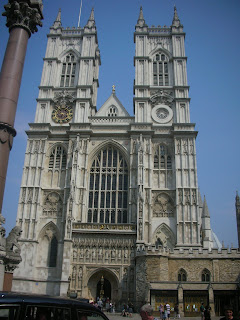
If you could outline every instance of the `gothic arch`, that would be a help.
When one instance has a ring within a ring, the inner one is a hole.
[[[98,284],[102,277],[107,280],[110,284],[111,288],[111,300],[117,301],[119,298],[119,294],[118,290],[119,284],[119,277],[116,273],[109,269],[102,267],[103,268],[98,268],[91,272],[90,273],[88,277],[87,282],[88,291],[89,291],[92,298],[96,299],[97,291],[97,284]]]
[[[79,59],[81,56],[81,55],[76,49],[72,48],[70,49],[66,49],[59,55],[59,59],[61,63],[65,57],[69,54],[71,53]]]
[[[61,146],[64,150],[66,153],[67,155],[67,146],[64,144],[60,142],[55,142],[57,143],[52,144],[54,145],[48,146],[48,148],[46,152],[46,157],[47,157],[49,158],[51,154],[52,150],[58,146]]]
[[[52,222],[49,222],[43,227],[39,233],[38,238],[37,257],[37,265],[40,267],[55,267],[57,262],[57,251],[58,243],[60,238],[60,234],[58,229],[56,225]],[[54,260],[55,258],[55,263],[53,263],[52,255],[54,254],[55,255]],[[54,248],[54,252],[52,251]]]
[[[55,235],[58,241],[60,238],[60,233],[58,227],[57,228],[56,224],[51,221],[50,220],[40,231],[38,237],[38,242],[40,238],[45,236],[50,240],[53,235]]]
[[[123,154],[124,158],[127,163],[129,169],[129,156],[126,149],[120,144],[116,141],[112,139],[110,139],[105,141],[104,141],[99,144],[96,148],[89,153],[89,165],[88,169],[89,171],[91,167],[95,156],[100,152],[100,150],[104,149],[106,147],[111,146],[116,148]]]
[[[166,247],[172,250],[174,249],[175,245],[176,242],[174,233],[173,232],[169,226],[164,223],[163,223],[159,226],[158,226],[153,235],[152,241],[153,245],[160,244],[160,246]]]
[[[154,48],[149,54],[150,60],[153,60],[153,57],[157,54],[159,54],[164,53],[168,58],[170,62],[172,59],[172,55],[169,51],[162,47],[158,46]]]

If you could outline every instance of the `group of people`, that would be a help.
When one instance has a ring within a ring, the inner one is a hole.
[[[160,319],[170,319],[170,315],[171,309],[170,305],[167,301],[163,306],[161,303],[159,307]],[[179,308],[178,304],[175,304],[174,309],[174,318],[180,318]]]
[[[150,304],[146,304],[142,306],[140,313],[142,320],[155,320],[157,319],[152,316],[153,312],[153,308]],[[170,319],[170,311],[171,309],[169,303],[166,302],[165,305],[160,304],[159,309],[160,315],[160,319]],[[211,320],[211,307],[209,306],[204,307],[204,303],[202,303],[200,308],[201,316],[201,320]],[[237,318],[236,319],[233,315],[234,309],[230,306],[226,306],[224,310],[225,310],[225,317],[224,317],[219,320],[240,320],[240,312]],[[180,318],[179,308],[177,304],[176,304],[174,308],[174,318]]]
[[[123,317],[132,317],[133,311],[133,306],[131,302],[129,303],[126,305],[126,303],[123,307],[121,314]]]

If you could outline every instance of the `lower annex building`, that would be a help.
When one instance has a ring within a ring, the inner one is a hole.
[[[13,290],[24,292],[35,292],[56,295],[74,295],[95,300],[98,296],[109,297],[117,306],[130,301],[137,307],[148,300],[157,311],[160,303],[169,302],[171,306],[178,302],[182,314],[191,316],[198,315],[201,302],[210,304],[213,314],[220,315],[225,303],[231,303],[239,307],[239,283],[240,255],[239,250],[222,248],[210,225],[210,217],[206,200],[201,198],[198,186],[195,142],[197,135],[194,124],[190,120],[190,103],[183,28],[175,7],[172,24],[168,27],[147,27],[141,7],[134,34],[135,49],[134,116],[130,116],[116,95],[114,85],[109,99],[97,110],[98,73],[101,62],[93,9],[85,28],[62,28],[60,10],[50,30],[37,102],[35,121],[30,124],[17,217],[17,225],[23,229],[21,240],[22,262],[14,272]]]

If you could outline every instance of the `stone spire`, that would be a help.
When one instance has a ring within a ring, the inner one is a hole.
[[[204,194],[204,199],[202,213],[202,217],[208,217],[209,219],[210,216],[208,207],[205,195]]]
[[[146,23],[145,22],[145,18],[144,20],[142,7],[141,5],[140,10],[139,17],[137,23],[137,25],[135,26],[142,27],[147,27]]]
[[[179,19],[177,11],[176,6],[174,6],[174,15],[172,23],[172,27],[178,27],[176,28],[181,27],[183,27],[181,23],[180,24],[180,19]]]
[[[62,26],[61,19],[61,9],[60,7],[55,21],[54,22],[52,27],[55,29],[56,29]]]
[[[89,28],[95,27],[95,22],[94,13],[94,9],[92,8],[90,16],[86,25],[85,24],[85,29],[86,27]]]

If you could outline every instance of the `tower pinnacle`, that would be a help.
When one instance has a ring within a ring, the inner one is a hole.
[[[176,6],[174,6],[174,18],[173,16],[172,26],[177,27],[182,27],[182,24],[180,23],[180,19],[179,19]]]
[[[61,9],[60,7],[55,21],[54,22],[52,27],[55,28],[61,27],[62,26],[61,19]]]
[[[95,27],[95,23],[94,12],[94,8],[92,8],[90,16],[87,23],[85,27],[86,27],[90,28]]]
[[[143,10],[141,5],[140,10],[139,17],[137,23],[136,27],[137,26],[138,26],[142,27],[147,26],[145,22],[145,20],[143,16]]]

